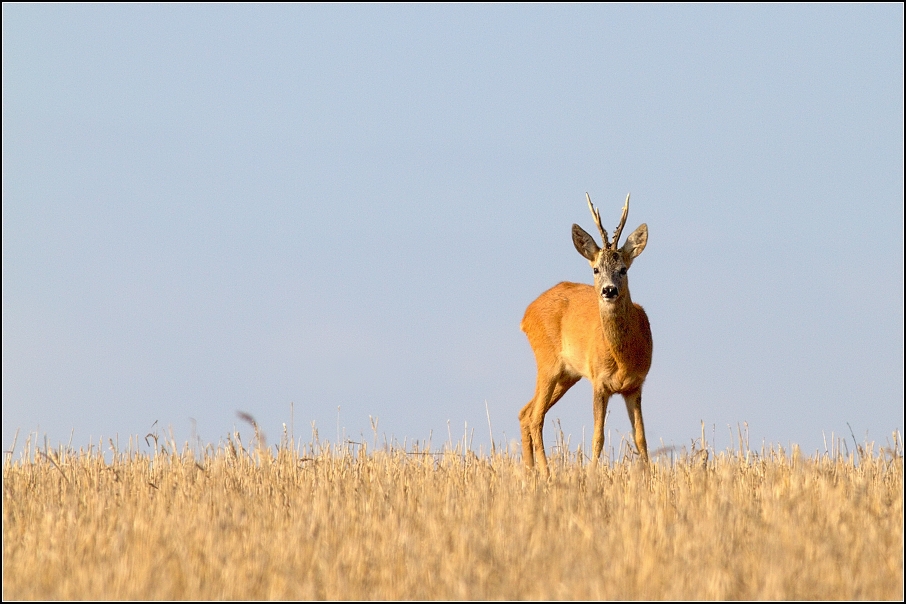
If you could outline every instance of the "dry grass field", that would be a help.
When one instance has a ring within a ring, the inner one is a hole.
[[[851,453],[836,450],[811,457],[779,449],[714,452],[706,446],[682,455],[655,456],[648,472],[625,456],[591,468],[581,451],[554,450],[550,479],[524,472],[519,455],[497,452],[475,455],[459,445],[436,451],[397,447],[294,445],[286,437],[280,447],[246,446],[235,435],[201,452],[159,440],[141,448],[133,441],[124,448],[52,449],[29,442],[18,460],[7,454],[3,466],[3,599],[641,599],[877,599],[901,601],[903,597],[903,446],[880,449],[867,445]]]

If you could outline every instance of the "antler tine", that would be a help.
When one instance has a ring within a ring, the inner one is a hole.
[[[614,233],[613,248],[616,249],[618,244],[619,239],[626,222],[628,214],[628,209],[630,194],[627,195],[622,212],[620,222]]]
[[[599,210],[594,207],[587,192],[586,191],[586,196],[589,209],[593,217],[595,223],[602,237],[604,249],[610,247],[606,230],[602,226]]]

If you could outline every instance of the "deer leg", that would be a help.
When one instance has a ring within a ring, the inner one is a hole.
[[[535,462],[534,458],[532,436],[530,422],[534,399],[531,400],[519,413],[520,426],[522,439],[523,455],[523,460],[526,467],[530,469],[534,467]]]
[[[540,427],[543,423],[545,413],[556,382],[554,377],[546,375],[539,370],[537,377],[534,397],[521,409],[519,416],[523,450],[523,460],[526,468],[533,468],[535,464],[536,452],[540,444],[542,457],[544,454]]]
[[[642,461],[647,465],[649,460],[641,406],[641,389],[632,392],[624,394],[627,409],[633,428],[634,439],[636,447]]]
[[[568,376],[559,376],[559,380],[555,385],[549,401],[545,410],[545,413],[558,402],[569,389],[578,382],[579,378],[575,378]]]
[[[543,376],[539,373],[535,396],[519,413],[522,438],[524,462],[528,468],[534,467],[535,461],[539,462],[542,469],[547,473],[547,461],[544,449],[542,432],[544,419],[548,410],[561,399],[565,392],[577,382],[578,378],[560,375],[550,378]]]
[[[593,453],[592,457],[594,465],[597,465],[604,443],[604,426],[606,414],[610,393],[606,391],[596,389],[593,396],[594,423],[593,442]]]

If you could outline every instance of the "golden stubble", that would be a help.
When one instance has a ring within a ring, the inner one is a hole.
[[[903,450],[860,448],[858,456],[839,453],[806,457],[777,448],[756,454],[749,451],[700,452],[675,459],[655,459],[648,470],[626,458],[591,468],[580,451],[552,456],[550,479],[524,469],[520,457],[503,452],[482,457],[452,446],[440,451],[387,447],[372,452],[359,445],[245,447],[234,437],[199,451],[157,443],[149,453],[130,445],[126,451],[51,449],[28,446],[17,461],[8,455],[3,467],[3,599],[379,599],[718,599],[903,600]]]

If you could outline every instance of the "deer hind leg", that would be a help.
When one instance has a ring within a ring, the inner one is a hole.
[[[526,466],[532,468],[537,460],[543,470],[547,472],[547,461],[544,449],[542,432],[544,419],[547,412],[579,379],[561,374],[550,376],[539,371],[537,380],[535,396],[519,413],[523,450],[523,459]]]
[[[607,391],[596,389],[594,393],[593,405],[594,415],[593,450],[593,464],[597,465],[604,443],[604,427],[608,403],[611,393]]]
[[[627,409],[633,428],[634,439],[637,451],[642,461],[647,464],[649,460],[641,406],[641,389],[632,392],[624,394]]]

